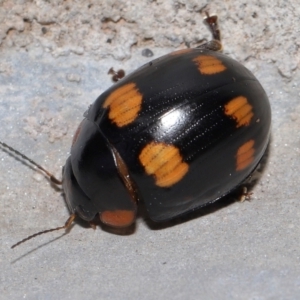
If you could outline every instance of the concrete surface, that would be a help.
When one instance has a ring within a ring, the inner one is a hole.
[[[60,177],[61,169],[68,154],[73,134],[89,104],[102,92],[112,84],[107,72],[110,67],[123,68],[128,72],[156,57],[189,44],[196,45],[203,38],[210,39],[209,32],[202,22],[201,9],[206,8],[219,15],[225,53],[245,64],[259,79],[269,95],[273,112],[272,137],[266,164],[257,183],[252,190],[252,201],[241,203],[226,199],[184,219],[161,225],[152,224],[142,212],[133,230],[126,235],[113,234],[98,227],[95,231],[82,222],[77,222],[69,234],[58,232],[43,235],[11,250],[10,246],[21,239],[38,231],[62,225],[69,215],[60,190],[54,187],[39,173],[5,152],[0,150],[0,241],[0,299],[252,299],[300,299],[300,194],[299,181],[300,159],[300,42],[299,35],[300,7],[297,0],[253,1],[239,0],[207,2],[203,0],[125,1],[82,1],[35,1],[1,0],[0,5],[0,139],[26,154]],[[155,53],[153,58],[141,56],[141,50],[150,48]]]

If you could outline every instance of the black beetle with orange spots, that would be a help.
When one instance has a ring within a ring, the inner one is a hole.
[[[213,33],[213,40],[196,48],[176,51],[152,61],[120,80],[100,96],[88,110],[74,137],[71,149],[71,154],[64,167],[62,184],[71,216],[63,228],[68,227],[76,216],[91,223],[97,217],[106,225],[114,227],[126,227],[135,222],[138,203],[143,201],[150,218],[155,221],[166,221],[215,201],[224,196],[241,184],[257,167],[267,147],[270,134],[271,114],[270,105],[266,94],[261,85],[251,72],[238,62],[220,53],[222,47],[216,17],[207,15],[206,21]]]

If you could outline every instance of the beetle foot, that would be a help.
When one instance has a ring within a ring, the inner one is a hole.
[[[198,47],[195,48],[199,49],[215,51],[222,51],[223,47],[220,41],[217,40],[213,40],[208,42],[198,46]]]
[[[242,202],[247,201],[251,201],[251,196],[253,193],[254,192],[249,192],[247,188],[248,187],[243,186],[245,187],[242,187],[242,191],[239,197],[239,201]]]
[[[90,225],[92,229],[96,230],[96,226],[97,224],[95,222],[91,221],[90,220],[89,225]]]

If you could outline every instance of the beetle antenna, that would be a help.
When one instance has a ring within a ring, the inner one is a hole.
[[[37,236],[47,233],[60,230],[63,229],[68,229],[71,225],[76,217],[76,215],[74,212],[66,221],[64,226],[62,226],[55,228],[50,229],[39,232],[27,237],[27,238],[24,239],[11,246],[11,250],[12,249],[25,242],[36,237]]]
[[[62,181],[57,179],[57,178],[48,171],[28,157],[17,150],[13,148],[5,143],[1,141],[0,140],[0,145],[5,148],[6,148],[13,153],[19,156],[23,159],[29,162],[36,167],[42,171],[48,176],[49,176],[51,182],[55,183],[53,184],[61,185],[62,183]]]

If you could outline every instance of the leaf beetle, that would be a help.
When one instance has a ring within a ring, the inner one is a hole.
[[[206,21],[213,35],[213,40],[193,49],[189,48],[173,52],[150,62],[120,80],[97,98],[87,111],[74,136],[71,148],[71,154],[63,168],[62,182],[57,181],[52,175],[53,182],[62,184],[66,199],[71,215],[64,226],[38,233],[17,243],[13,247],[39,234],[63,228],[68,228],[76,216],[91,223],[96,218],[100,218],[101,222],[112,227],[126,227],[135,222],[138,203],[143,200],[148,215],[154,222],[166,221],[213,202],[229,193],[249,177],[259,163],[269,142],[271,119],[271,111],[268,98],[262,86],[251,72],[241,64],[220,52],[222,48],[216,16],[211,16],[207,14]]]

